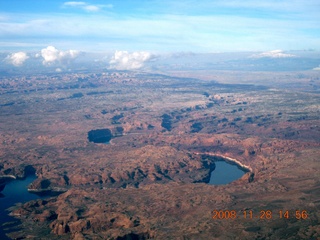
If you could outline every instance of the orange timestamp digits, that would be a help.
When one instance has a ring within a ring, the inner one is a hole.
[[[246,210],[240,211],[242,212],[238,214],[236,210],[213,210],[212,213],[212,219],[235,219],[239,218],[246,219],[258,219],[271,220],[276,218],[281,219],[285,219],[294,218],[298,220],[304,220],[308,218],[308,214],[306,210],[297,210],[293,211],[285,210],[274,211],[270,210],[260,210],[260,211],[256,213],[251,210]]]
[[[259,212],[259,216],[256,216],[256,218],[261,219],[265,219],[269,220],[272,219],[272,211],[270,210],[262,210]],[[253,217],[253,211],[251,210],[249,210],[247,214],[247,211],[243,211],[243,215],[245,219],[246,218],[252,219]]]
[[[284,219],[295,218],[299,220],[300,219],[304,220],[308,218],[308,214],[306,210],[297,210],[293,212],[289,212],[289,210],[284,210],[286,211],[280,210],[277,213],[275,210],[274,214],[271,210],[261,210],[258,215],[254,216],[253,211],[251,210],[248,211],[243,211],[243,218],[248,219],[246,218],[251,219],[255,218],[260,219],[265,219],[269,220],[274,218],[277,217],[281,219],[284,218]]]
[[[213,210],[212,213],[213,214],[212,217],[214,219],[233,219],[237,218],[237,212],[234,210]]]

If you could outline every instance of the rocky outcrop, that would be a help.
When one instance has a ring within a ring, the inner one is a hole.
[[[22,179],[29,175],[31,175],[35,174],[36,170],[32,165],[25,164],[21,164],[16,166],[4,168],[0,170],[0,174],[1,172],[2,174],[0,177],[3,176],[3,177],[7,176],[11,176],[15,178],[19,178]]]
[[[38,178],[28,186],[28,191],[31,192],[40,194],[53,195],[57,195],[66,191],[67,191],[67,188],[60,185],[63,185],[58,182],[53,180],[53,182],[56,184],[52,184],[52,181],[48,179]]]
[[[133,238],[170,239],[285,239],[289,238],[314,239],[319,238],[319,139],[318,92],[304,91],[303,84],[308,85],[311,78],[316,82],[317,73],[303,73],[309,76],[295,81],[292,73],[289,78],[290,86],[285,92],[273,89],[267,91],[263,88],[213,82],[212,78],[227,82],[246,80],[257,82],[259,78],[270,79],[270,86],[276,81],[278,85],[286,84],[287,73],[260,73],[254,74],[246,72],[236,74],[225,71],[205,74],[208,81],[169,77],[159,74],[109,71],[96,73],[79,70],[75,73],[5,77],[0,82],[0,99],[5,103],[1,108],[0,157],[0,175],[11,175],[18,178],[26,177],[27,166],[33,166],[38,178],[29,188],[33,191],[51,191],[57,189],[68,190],[61,195],[16,206],[13,213],[22,220],[22,231],[10,236],[14,239],[38,238],[49,239],[127,239]],[[226,158],[249,170],[242,178],[225,186],[205,185],[215,162],[200,157],[206,152]],[[270,209],[274,212],[272,220],[243,218],[243,211],[247,210],[259,215],[260,211]],[[237,213],[237,219],[213,219],[213,209],[225,211],[234,209]],[[308,219],[295,219],[295,209],[308,211]],[[290,211],[290,219],[277,218],[281,209]],[[88,140],[89,135],[99,142],[106,142],[112,137],[110,144],[96,144]],[[189,77],[191,72],[180,72]]]
[[[118,161],[108,161],[109,167],[101,168],[100,171],[93,173],[89,172],[85,169],[76,169],[72,173],[68,174],[69,184],[74,185],[94,184],[103,187],[137,187],[148,184],[153,183],[184,182],[184,183],[197,182],[207,182],[214,167],[214,162],[186,152],[177,151],[175,148],[169,147],[157,147],[149,145],[136,150],[130,150],[127,152],[116,152],[112,157]]]

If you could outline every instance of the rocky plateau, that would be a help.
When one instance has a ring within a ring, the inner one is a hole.
[[[35,173],[38,177],[28,188],[32,191],[58,191],[60,195],[32,201],[13,207],[10,213],[22,221],[21,229],[8,234],[13,239],[256,239],[320,239],[320,118],[320,92],[296,89],[283,90],[281,85],[276,89],[268,86],[233,83],[223,84],[218,82],[224,73],[215,73],[217,81],[210,81],[208,76],[201,79],[181,77],[181,73],[172,73],[171,75],[130,72],[102,73],[60,73],[53,76],[30,76],[34,81],[22,76],[2,78],[0,82],[0,152],[0,176],[10,175],[20,178]],[[222,159],[234,161],[247,171],[243,177],[229,184],[216,186],[207,184],[216,161]],[[214,210],[236,212],[236,218],[214,218]],[[306,78],[315,78],[315,73],[305,72]],[[268,210],[273,214],[268,217],[262,214]],[[289,212],[289,217],[285,218],[280,212]],[[244,215],[250,211],[254,214],[252,218]],[[103,135],[98,135],[96,131],[103,129]],[[302,210],[308,214],[301,217]],[[98,141],[90,141],[93,136]]]

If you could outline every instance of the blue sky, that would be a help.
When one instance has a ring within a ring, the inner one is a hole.
[[[66,1],[34,0],[0,0],[0,51],[24,51],[37,50],[51,45],[61,49],[76,49],[81,51],[110,52],[117,50],[161,52],[178,52],[182,51],[203,52],[261,51],[267,51],[276,49],[293,50],[314,49],[319,51],[320,43],[320,0],[270,0],[266,1],[246,0],[239,1],[213,0],[179,0],[144,0],[110,0]]]

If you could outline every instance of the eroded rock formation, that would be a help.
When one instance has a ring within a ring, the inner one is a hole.
[[[11,89],[3,88],[0,97],[4,103],[1,107],[0,160],[0,174],[24,178],[28,172],[35,172],[38,178],[28,187],[33,190],[44,191],[61,190],[62,194],[43,200],[32,201],[15,208],[12,213],[22,220],[22,231],[9,234],[13,238],[26,238],[34,235],[49,239],[120,239],[136,238],[145,239],[257,239],[261,238],[280,239],[291,238],[316,239],[320,236],[319,217],[319,129],[318,99],[313,95],[299,91],[299,106],[288,104],[296,101],[296,95],[254,86],[229,85],[198,81],[194,79],[168,78],[162,75],[142,74],[124,72],[116,74],[101,74],[59,75],[47,82],[42,78],[34,80],[37,85],[37,92],[21,78],[15,88],[18,93],[8,93]],[[251,170],[240,179],[226,186],[213,186],[206,184],[215,162],[210,158],[202,158],[207,154],[234,159]],[[213,219],[212,213],[215,209],[221,211],[234,210],[238,214],[236,219]],[[272,210],[272,219],[259,219],[261,211]],[[296,219],[296,211],[306,210],[309,216],[305,219]],[[97,144],[88,140],[88,134],[102,142],[110,140],[109,144]],[[290,211],[290,219],[279,217],[279,210]],[[256,219],[244,218],[244,211],[252,211]]]

